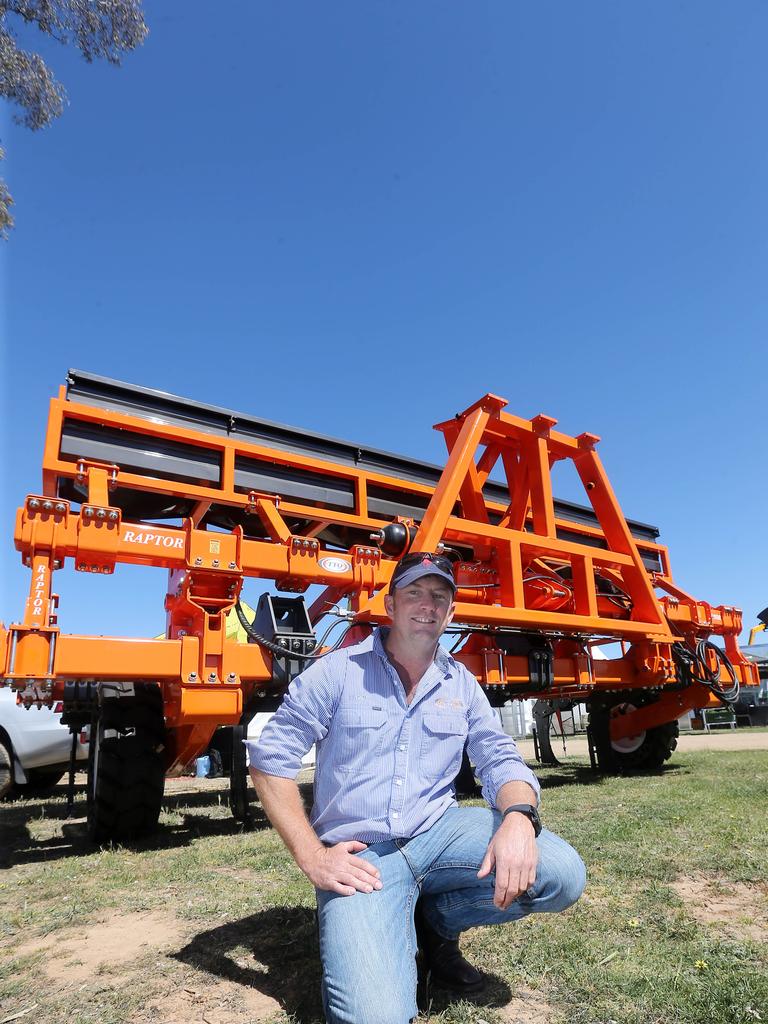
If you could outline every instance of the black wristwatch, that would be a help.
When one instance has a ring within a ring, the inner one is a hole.
[[[527,804],[518,804],[509,806],[505,809],[502,815],[502,821],[509,813],[516,812],[525,815],[530,821],[534,828],[535,836],[538,837],[542,830],[542,824],[537,810],[534,806]]]

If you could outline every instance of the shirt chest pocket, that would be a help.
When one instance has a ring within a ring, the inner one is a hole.
[[[358,772],[365,767],[372,767],[371,762],[379,757],[381,753],[385,731],[383,727],[387,719],[386,711],[363,706],[339,707],[334,725],[335,768],[342,773]]]
[[[422,742],[420,756],[420,775],[431,780],[444,779],[450,782],[458,774],[468,730],[467,719],[462,715],[441,714],[434,712],[426,712],[423,717]]]

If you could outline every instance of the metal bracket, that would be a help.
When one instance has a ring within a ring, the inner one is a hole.
[[[318,560],[320,552],[320,542],[315,539],[295,535],[291,535],[287,541],[288,551],[288,574],[276,580],[276,585],[279,590],[288,592],[303,593],[308,589],[309,580],[304,577],[304,570],[309,558],[314,564]]]
[[[552,651],[547,647],[532,647],[528,655],[530,687],[533,691],[544,691],[550,689],[554,686],[554,672]]]
[[[90,481],[89,479],[91,470],[104,471],[107,477],[108,489],[111,491],[116,489],[117,485],[119,468],[116,464],[110,463],[105,463],[79,458],[76,464],[76,479],[77,483],[84,486],[88,486]]]
[[[78,540],[78,549],[75,567],[77,571],[93,573],[112,574],[116,566],[122,514],[118,508],[90,503],[83,503],[77,524]]]
[[[25,566],[31,567],[34,556],[39,553],[51,552],[51,569],[58,569],[62,567],[64,557],[63,551],[66,546],[66,537],[71,512],[69,502],[38,495],[28,495],[23,506],[18,515],[15,540],[17,548],[22,551],[22,561]]]
[[[485,684],[491,686],[496,686],[506,682],[506,677],[504,659],[504,652],[497,648],[485,648],[482,650],[483,664],[483,676]],[[498,678],[493,678],[495,674]]]
[[[280,505],[280,496],[275,494],[270,494],[254,490],[250,490],[247,494],[247,503],[244,510],[246,514],[258,514],[258,502],[262,500],[271,502],[278,510]]]

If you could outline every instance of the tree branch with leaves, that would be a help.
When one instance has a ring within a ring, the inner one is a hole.
[[[100,58],[118,66],[123,54],[134,49],[143,42],[147,34],[140,0],[0,0],[0,95],[20,110],[14,114],[14,121],[33,130],[44,128],[62,114],[67,99],[65,90],[40,56],[19,47],[17,31],[25,26],[37,29],[63,45],[75,45],[88,63]],[[13,200],[4,182],[0,179],[0,237],[7,238],[14,222],[10,210]],[[0,148],[0,160],[5,155]]]

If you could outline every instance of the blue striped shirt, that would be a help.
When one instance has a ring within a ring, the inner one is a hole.
[[[319,838],[328,844],[350,839],[368,843],[415,835],[429,829],[456,800],[452,782],[460,767],[465,741],[488,802],[494,808],[499,788],[508,781],[525,781],[540,795],[537,779],[521,758],[513,739],[507,735],[473,675],[438,645],[435,659],[418,684],[410,705],[406,703],[404,687],[382,644],[382,630],[378,630],[361,644],[333,652],[313,663],[292,682],[282,704],[256,741],[247,741],[251,765],[269,775],[294,779],[300,770],[302,757],[314,743],[318,744],[311,823]]]

